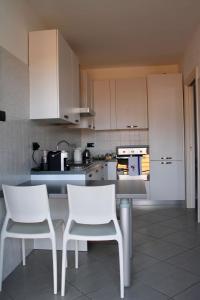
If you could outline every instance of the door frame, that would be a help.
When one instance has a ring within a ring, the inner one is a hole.
[[[187,208],[195,208],[195,162],[194,164],[195,158],[195,139],[196,137],[197,148],[197,161],[199,166],[200,160],[200,115],[199,92],[200,84],[199,73],[199,69],[197,65],[184,82],[184,106],[185,128],[185,150],[186,172],[186,202]],[[195,88],[196,98],[196,126],[197,128],[195,137],[193,128],[194,116],[193,88],[191,85],[195,79],[195,84],[196,90]],[[198,222],[200,222],[200,180],[198,180],[197,187],[198,195],[197,193],[198,203]],[[197,174],[198,179],[200,179],[200,168],[198,165]]]

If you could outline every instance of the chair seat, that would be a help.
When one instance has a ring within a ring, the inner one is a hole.
[[[74,222],[73,223],[71,227],[69,232],[73,235],[86,236],[104,236],[115,235],[116,233],[115,227],[113,221],[110,222],[105,224],[95,225],[91,225],[81,224]]]
[[[39,234],[48,233],[50,232],[49,228],[48,223],[46,220],[42,222],[38,223],[22,223],[14,222],[11,220],[10,220],[7,227],[7,232],[11,233],[28,234]],[[61,220],[53,220],[52,222],[55,229],[62,225],[63,221]]]

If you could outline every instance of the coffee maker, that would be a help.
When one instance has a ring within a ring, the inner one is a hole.
[[[83,151],[82,158],[84,164],[89,164],[91,161],[91,156],[90,152],[87,148]]]

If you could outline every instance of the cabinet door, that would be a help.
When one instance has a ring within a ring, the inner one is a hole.
[[[155,200],[185,200],[185,196],[184,173],[184,161],[151,161],[150,164],[150,200],[154,201]]]
[[[59,117],[58,102],[58,83],[57,60],[57,30],[46,30],[42,31],[29,32],[29,64],[30,86],[30,119],[40,119],[57,118]]]
[[[120,79],[116,80],[116,115],[117,129],[140,128],[148,128],[147,121],[147,97],[146,78],[136,78],[134,79]]]
[[[151,160],[157,160],[168,157],[175,160],[184,160],[183,148],[184,150],[183,139],[183,106],[182,83],[182,79],[181,74],[164,74],[162,75],[152,75],[148,77],[148,100],[149,108],[148,106],[149,114],[149,139]]]
[[[78,108],[80,107],[80,94],[79,77],[79,62],[77,57],[71,50],[72,56],[72,94],[73,99],[72,108],[73,108],[72,113],[73,111],[73,110]],[[80,119],[80,114],[74,113],[73,112],[74,123],[79,123]]]
[[[81,73],[81,80],[80,84],[81,90],[80,94],[81,102],[81,107],[88,107],[92,109],[94,108],[93,101],[92,81],[89,76],[87,71],[86,70],[82,70]]]
[[[72,108],[73,106],[73,91],[72,87],[73,83],[72,64],[72,56],[70,47],[68,45],[62,36],[59,34],[58,44],[59,60],[58,58],[59,79],[59,107],[60,117],[65,119],[71,122],[73,122]]]
[[[110,84],[109,80],[96,80],[94,81],[93,82],[93,97],[94,101],[95,121],[95,129],[98,130],[102,130],[111,129],[111,99],[110,88]]]

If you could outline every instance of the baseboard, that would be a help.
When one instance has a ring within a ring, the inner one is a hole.
[[[133,206],[157,206],[174,207],[186,207],[186,203],[185,200],[161,200],[155,201],[144,199],[139,199],[137,200],[133,200]]]

